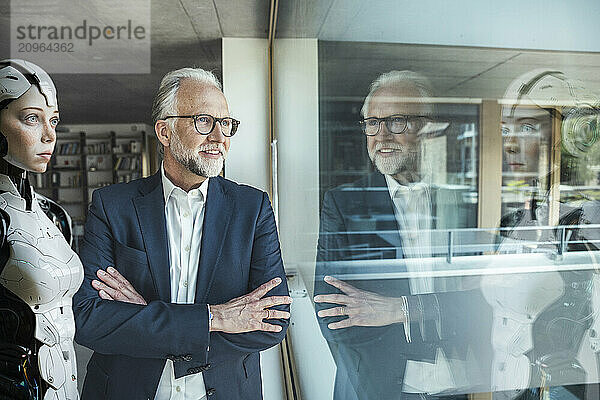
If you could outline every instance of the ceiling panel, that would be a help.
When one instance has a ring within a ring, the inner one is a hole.
[[[221,79],[221,35],[215,7],[212,0],[152,0],[151,5],[152,40],[151,45],[151,74],[52,74],[58,91],[62,122],[70,124],[151,122],[151,104],[161,78],[168,71],[187,66],[198,66],[214,71]],[[0,58],[10,57],[9,39],[10,1],[0,0],[0,21],[5,23],[0,23]],[[111,10],[89,10],[89,12],[100,12],[104,15],[110,15]]]
[[[321,94],[329,96],[341,96],[360,97],[366,94],[369,85],[379,74],[392,70],[410,70],[421,73],[430,79],[436,96],[447,97],[490,98],[501,98],[511,82],[522,74],[537,68],[549,68],[561,70],[569,77],[583,81],[585,88],[591,92],[600,93],[600,54],[568,52],[531,51],[499,49],[377,43],[331,42],[320,41],[319,46],[319,59]]]
[[[188,66],[198,66],[213,71],[221,80],[221,40],[213,40],[160,47],[153,44],[151,62],[151,74],[53,74],[53,79],[57,87],[61,112],[61,119],[64,123],[73,124],[96,123],[112,123],[151,122],[151,111],[152,101],[162,77],[171,70]]]
[[[221,37],[219,25],[214,7],[211,0],[152,0],[151,7],[151,19],[152,43],[162,46],[174,43],[187,43],[199,40],[209,40]]]
[[[497,63],[504,62],[519,53],[519,51],[508,49],[497,49],[439,46],[390,43],[355,42],[327,41],[319,41],[319,52],[327,57],[330,52],[337,58],[348,58],[365,59],[365,57],[370,57],[376,59],[384,59],[395,60],[400,59],[413,60],[436,61],[482,62]]]
[[[268,38],[270,4],[270,0],[213,0],[219,16],[219,20],[222,28],[222,37],[237,37],[264,38]]]
[[[10,53],[10,41],[8,40],[10,33],[10,16],[9,12],[10,8],[10,0],[0,0],[0,60],[9,57]]]
[[[542,65],[566,67],[570,66],[591,67],[596,67],[600,65],[600,53],[561,52],[537,51],[522,51],[518,58],[514,61],[523,64]]]
[[[320,32],[324,29],[325,19],[334,5],[335,0],[316,0],[286,1],[279,1],[279,5],[276,34],[276,38],[320,38]]]

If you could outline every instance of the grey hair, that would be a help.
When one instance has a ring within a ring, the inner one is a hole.
[[[407,70],[399,71],[393,70],[382,74],[375,80],[371,83],[369,92],[365,99],[363,106],[361,109],[361,115],[365,118],[371,99],[376,91],[382,88],[395,88],[414,87],[418,92],[420,97],[433,97],[433,92],[429,80],[424,76],[416,72]]]
[[[213,86],[222,91],[221,84],[215,75],[210,71],[199,68],[192,68],[188,67],[168,72],[162,79],[158,91],[154,99],[152,109],[152,118],[154,126],[157,121],[163,119],[169,115],[173,115],[177,113],[177,93],[183,80],[188,79],[192,79],[210,86]],[[160,142],[158,142],[159,155],[162,157],[164,154],[164,148]],[[171,119],[166,122],[173,131],[175,120]]]

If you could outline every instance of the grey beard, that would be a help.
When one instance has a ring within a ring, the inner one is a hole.
[[[181,164],[189,170],[197,175],[209,178],[212,177],[218,176],[223,169],[225,152],[222,158],[215,160],[202,158],[196,150],[185,148],[176,133],[171,136],[170,149],[171,153],[177,162]]]
[[[412,150],[414,151],[404,152],[392,157],[381,157],[376,155],[374,150],[373,152],[369,151],[369,157],[379,172],[385,175],[395,175],[399,173],[406,172],[419,173],[419,156],[417,150]]]

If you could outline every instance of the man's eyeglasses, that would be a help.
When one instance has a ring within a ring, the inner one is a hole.
[[[200,115],[178,116],[168,116],[162,119],[166,120],[170,118],[193,118],[195,129],[199,134],[206,135],[210,134],[214,129],[217,122],[220,124],[222,134],[227,137],[231,137],[235,134],[240,123],[240,121],[230,117],[217,118],[207,114],[198,114]]]
[[[381,122],[384,122],[388,131],[394,134],[401,134],[409,129],[416,133],[431,119],[426,116],[416,116],[392,115],[384,118],[368,117],[359,122],[360,125],[364,134],[368,136],[374,136],[378,134],[381,126]]]

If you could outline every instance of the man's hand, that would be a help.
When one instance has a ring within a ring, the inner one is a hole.
[[[224,304],[216,305],[210,305],[210,310],[213,315],[213,319],[211,325],[211,331],[221,331],[227,333],[239,333],[255,331],[280,332],[283,327],[263,322],[264,319],[290,319],[290,313],[285,311],[275,310],[270,308],[278,305],[291,304],[292,300],[290,296],[278,296],[264,297],[269,291],[280,284],[283,281],[278,277],[260,286],[249,294],[233,299]]]
[[[324,279],[326,283],[330,284],[343,292],[343,294],[332,294],[318,295],[314,297],[314,301],[318,303],[327,303],[338,304],[342,306],[325,309],[318,312],[318,317],[345,316],[349,318],[328,324],[328,329],[336,329],[345,328],[353,326],[384,326],[407,321],[405,315],[403,308],[403,302],[401,298],[385,297],[371,292],[358,289],[349,284],[327,275]]]
[[[97,270],[97,275],[100,280],[92,280],[92,286],[98,291],[100,298],[107,300],[114,300],[137,304],[148,305],[145,300],[135,289],[126,278],[125,278],[115,269],[110,267],[105,271],[101,269]]]

